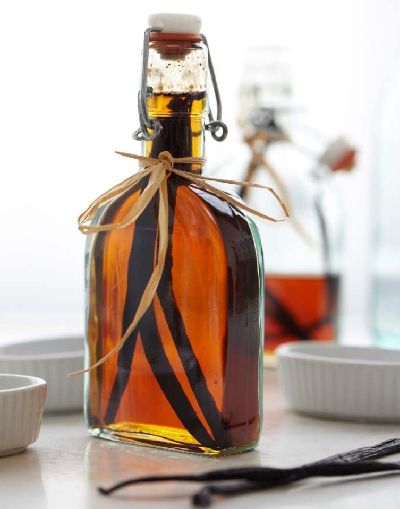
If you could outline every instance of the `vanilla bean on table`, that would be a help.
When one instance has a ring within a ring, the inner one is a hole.
[[[386,456],[400,452],[400,438],[393,438],[369,447],[359,448],[335,455],[294,468],[246,467],[220,469],[198,474],[177,474],[148,476],[125,480],[108,488],[99,488],[100,493],[108,495],[124,487],[138,484],[173,481],[184,482],[208,482],[237,480],[242,482],[235,484],[213,484],[205,486],[193,496],[192,501],[195,506],[207,507],[211,504],[213,496],[231,496],[264,490],[313,477],[328,477],[362,475],[374,473],[393,472],[400,470],[400,462],[390,462],[366,461]]]
[[[373,446],[368,446],[354,449],[347,452],[334,455],[312,463],[317,464],[331,462],[337,462],[341,461],[346,462],[357,462],[364,461],[368,459],[375,459],[391,455],[392,454],[400,453],[400,438],[392,438],[379,443]]]

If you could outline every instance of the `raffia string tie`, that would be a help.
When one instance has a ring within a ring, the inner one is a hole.
[[[185,179],[190,183],[209,192],[236,207],[264,219],[275,222],[282,221],[290,216],[285,205],[273,188],[254,183],[235,180],[208,177],[175,168],[176,163],[198,166],[199,170],[204,166],[206,159],[201,157],[192,157],[174,158],[168,151],[162,151],[157,159],[124,152],[115,152],[122,156],[135,159],[139,161],[143,169],[116,185],[96,199],[78,218],[78,226],[80,231],[85,234],[91,234],[126,228],[137,220],[157,193],[159,197],[158,224],[158,251],[154,269],[150,277],[132,321],[122,336],[110,351],[98,361],[86,369],[71,373],[71,375],[79,374],[93,370],[105,362],[119,351],[132,333],[151,304],[154,297],[163,272],[168,244],[168,193],[167,178],[173,173]],[[284,213],[285,218],[277,219],[256,210],[248,206],[242,201],[208,183],[208,181],[212,181],[227,184],[254,187],[266,190],[273,195],[278,202]],[[121,195],[146,177],[149,177],[147,184],[137,200],[127,212],[120,222],[96,225],[86,224],[93,219],[100,208]]]
[[[286,185],[276,170],[266,158],[265,149],[266,144],[278,141],[292,142],[285,132],[278,132],[276,133],[263,130],[259,130],[253,134],[245,137],[244,140],[249,146],[251,153],[251,158],[247,169],[246,180],[252,180],[254,172],[257,168],[264,168],[272,179],[290,214],[290,220],[289,224],[293,227],[306,243],[311,246],[315,245],[315,242],[299,220],[293,213],[290,194]]]

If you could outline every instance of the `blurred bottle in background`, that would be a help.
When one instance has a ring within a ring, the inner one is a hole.
[[[298,128],[293,120],[297,113],[293,101],[293,83],[289,50],[284,48],[267,47],[249,50],[244,66],[244,75],[240,95],[240,110],[239,121],[245,141],[249,149],[243,179],[274,187],[285,201],[291,215],[290,219],[277,225],[272,225],[265,221],[255,219],[259,228],[263,246],[265,263],[265,352],[267,357],[282,343],[293,340],[336,340],[338,332],[339,303],[343,225],[342,208],[334,187],[335,176],[339,171],[352,169],[355,161],[355,151],[342,137],[330,143],[314,129]],[[264,212],[275,214],[275,210],[266,210],[265,195],[262,191],[244,187],[238,192],[251,206]]]
[[[400,201],[399,196],[400,178],[400,66],[399,63],[393,72],[382,98],[381,113],[378,122],[378,152],[375,177],[376,184],[373,188],[374,212],[372,217],[375,222],[375,233],[373,247],[374,254],[373,263],[372,310],[371,314],[374,333],[376,339],[383,346],[400,348],[400,229],[398,223],[398,219],[400,215]]]

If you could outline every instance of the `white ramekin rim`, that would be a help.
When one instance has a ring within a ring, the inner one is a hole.
[[[326,365],[334,365],[378,367],[400,367],[400,350],[392,350],[375,347],[352,345],[322,344],[318,341],[299,341],[281,345],[277,350],[276,353],[278,359],[295,359],[299,361],[304,361],[322,363]],[[358,349],[358,353],[365,352],[379,352],[380,355],[387,356],[387,360],[377,359],[363,359],[354,355]],[[337,355],[332,355],[332,351],[337,351],[343,353],[349,353],[348,357]],[[390,359],[392,355],[399,356],[399,360]],[[330,351],[330,355],[325,355],[321,351],[326,348],[326,354]]]
[[[83,341],[83,336],[79,335],[73,335],[69,336],[59,336],[38,338],[20,341],[11,341],[3,343],[0,348],[0,362],[19,362],[30,361],[28,362],[43,361],[68,360],[81,359],[84,357]],[[7,351],[2,351],[9,347],[16,346],[20,347],[24,344],[28,348],[35,344],[56,341],[63,341],[76,340],[78,339],[82,339],[82,349],[61,351],[57,352],[41,353],[7,353]]]
[[[21,380],[22,379],[25,383],[25,385],[14,387],[7,389],[0,389],[0,397],[5,394],[16,393],[24,391],[34,390],[39,387],[47,385],[46,381],[38,377],[27,375],[13,374],[1,373],[0,378],[4,378],[3,377],[16,380],[17,379]]]

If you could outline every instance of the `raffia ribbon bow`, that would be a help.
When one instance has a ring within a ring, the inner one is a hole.
[[[163,272],[168,244],[168,193],[167,180],[171,173],[175,174],[218,197],[238,208],[264,219],[275,222],[282,221],[290,216],[285,205],[273,188],[249,182],[226,179],[208,177],[174,168],[174,163],[203,166],[207,159],[200,157],[192,157],[174,158],[169,152],[165,151],[160,153],[157,159],[124,152],[115,152],[120,155],[138,160],[144,168],[140,171],[116,185],[100,196],[79,216],[78,221],[79,230],[85,234],[89,234],[125,228],[135,222],[158,192],[159,197],[158,224],[158,253],[154,269],[145,288],[138,307],[131,323],[114,347],[97,362],[88,368],[71,374],[79,374],[96,368],[119,351],[132,333],[149,307],[154,297]],[[207,183],[208,181],[259,188],[269,191],[276,198],[285,215],[283,219],[277,219],[253,209],[229,194]],[[147,185],[139,197],[121,221],[117,223],[94,225],[86,223],[94,218],[99,208],[125,192],[147,176],[149,177]]]

